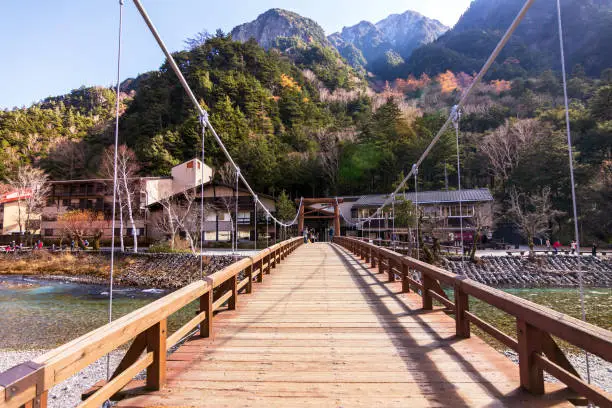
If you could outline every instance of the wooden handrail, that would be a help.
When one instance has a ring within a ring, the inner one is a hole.
[[[444,305],[447,312],[455,314],[456,322],[456,336],[461,337],[470,337],[470,323],[475,325],[499,341],[518,352],[521,385],[531,393],[544,393],[543,369],[547,371],[577,393],[602,406],[612,406],[612,395],[593,385],[589,385],[578,375],[552,337],[557,337],[592,354],[596,355],[608,361],[612,361],[612,332],[494,288],[415,259],[355,238],[345,237],[335,237],[333,241],[359,256],[373,267],[379,266],[379,274],[387,266],[390,277],[400,276],[402,280],[402,292],[408,292],[411,286],[419,291],[423,299],[423,309],[431,309],[433,299]],[[516,318],[517,326],[517,339],[512,338],[490,324],[469,312],[468,296],[476,298]],[[455,301],[451,301],[440,292],[442,283],[454,289]],[[421,281],[418,282],[408,276],[407,270],[421,272]],[[390,262],[402,266],[392,268]]]
[[[240,290],[246,287],[249,294],[252,287],[251,282],[237,281],[242,273],[261,282],[264,273],[268,273],[289,253],[303,243],[303,239],[298,237],[281,242],[226,267],[200,280],[175,291],[110,323],[96,329],[40,356],[30,362],[19,365],[0,374],[0,408],[16,408],[30,403],[34,406],[45,407],[48,390],[110,352],[134,339],[111,380],[86,399],[80,406],[85,407],[96,406],[119,391],[140,371],[147,368],[147,388],[160,390],[165,384],[165,361],[166,351],[177,343],[197,326],[201,324],[200,337],[207,337],[212,335],[214,312],[227,302],[229,310],[235,308]],[[167,317],[200,298],[200,310],[195,317],[168,337],[166,330]]]

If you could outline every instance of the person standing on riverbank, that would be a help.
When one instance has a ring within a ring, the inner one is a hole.
[[[596,242],[593,242],[592,245],[592,256],[596,257],[597,246]]]
[[[546,250],[547,252],[550,251],[551,244],[549,239],[547,239],[546,242]]]
[[[571,244],[570,245],[571,250],[571,254],[575,254],[577,246],[576,241],[572,240]]]
[[[555,255],[558,254],[558,250],[561,245],[559,241],[555,241],[553,245],[554,253]]]

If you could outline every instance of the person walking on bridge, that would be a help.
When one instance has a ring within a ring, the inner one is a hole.
[[[302,232],[303,234],[304,244],[308,243],[308,231],[307,227],[305,227]]]

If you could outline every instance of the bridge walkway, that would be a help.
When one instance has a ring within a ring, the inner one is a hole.
[[[384,276],[369,268],[340,246],[321,243],[301,246],[274,270],[254,293],[241,297],[236,311],[222,311],[215,318],[214,336],[210,338],[192,338],[167,358],[167,386],[160,391],[133,395],[119,402],[120,407],[399,407],[449,406],[460,407],[485,406],[570,406],[562,387],[548,383],[546,396],[534,396],[519,389],[519,371],[516,365],[477,337],[456,339],[454,320],[439,308],[432,311],[421,310],[421,297],[413,293],[401,294],[401,283],[387,283]]]

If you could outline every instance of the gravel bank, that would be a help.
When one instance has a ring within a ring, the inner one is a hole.
[[[106,378],[106,357],[103,357],[70,378],[52,388],[49,394],[48,403],[48,408],[63,408],[76,407],[81,401],[81,393],[98,381]],[[28,361],[46,352],[46,350],[30,350],[26,351],[0,350],[0,372],[12,367],[20,363]],[[111,353],[111,369],[113,370],[119,363],[125,352],[120,350]]]
[[[601,388],[607,392],[612,392],[612,363],[606,361],[594,355],[589,355],[589,360],[591,383]],[[575,368],[581,375],[583,379],[587,378],[586,362],[585,355],[583,354],[566,353],[568,359]],[[518,354],[512,350],[507,350],[502,353],[515,363],[518,364]],[[552,382],[559,382],[556,378],[551,376],[545,372],[544,375],[545,381]]]

